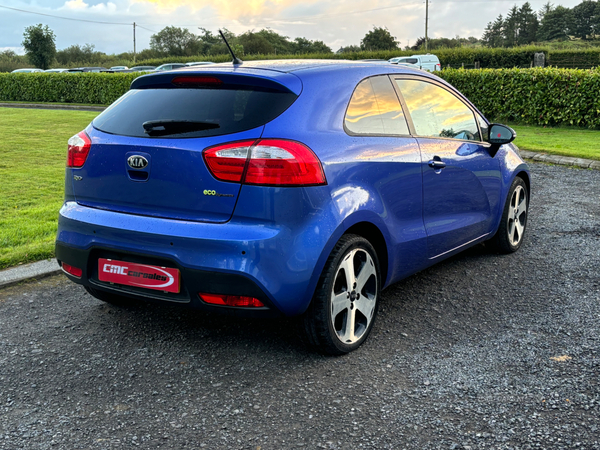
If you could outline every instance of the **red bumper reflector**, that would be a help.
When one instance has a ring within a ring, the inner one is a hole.
[[[71,266],[65,263],[62,263],[62,269],[67,273],[73,276],[80,278],[82,275],[82,269]]]
[[[264,304],[259,300],[255,298],[251,297],[243,296],[225,295],[219,294],[199,293],[200,298],[206,303],[210,304],[223,306],[242,307],[264,307]]]

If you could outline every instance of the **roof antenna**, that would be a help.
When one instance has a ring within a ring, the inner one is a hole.
[[[238,59],[235,55],[229,44],[226,39],[222,31],[220,29],[218,30],[230,53],[233,59],[232,63],[234,64],[232,65],[240,65],[242,64],[242,60]]]

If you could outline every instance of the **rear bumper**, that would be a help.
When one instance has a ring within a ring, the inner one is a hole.
[[[246,223],[208,224],[131,215],[85,207],[73,202],[66,202],[60,210],[56,247],[57,261],[82,269],[81,279],[66,274],[74,282],[102,290],[132,297],[173,302],[200,309],[243,315],[258,316],[297,315],[303,312],[309,304],[320,269],[319,260],[324,244],[309,249],[298,236],[308,233],[307,229],[293,231],[288,227],[269,226],[262,223]],[[178,268],[181,274],[181,293],[175,294],[101,282],[98,278],[98,258]],[[256,297],[264,304],[265,308],[234,308],[208,305],[198,298],[198,292]]]
[[[60,265],[63,262],[82,269],[82,276],[78,278],[64,272],[67,277],[76,283],[119,295],[145,300],[175,303],[198,309],[242,316],[267,317],[276,317],[282,315],[261,288],[253,281],[241,275],[214,271],[193,269],[183,266],[176,261],[171,259],[158,258],[134,252],[110,249],[99,246],[94,246],[88,249],[78,249],[56,242],[56,258]],[[98,277],[98,261],[99,257],[130,262],[135,262],[177,268],[181,275],[181,291],[176,294],[127,286],[122,286],[101,281]],[[199,292],[207,293],[248,296],[258,298],[266,306],[263,308],[239,308],[218,306],[213,306],[201,301],[198,296]]]

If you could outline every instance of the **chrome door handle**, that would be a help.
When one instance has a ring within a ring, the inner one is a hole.
[[[433,159],[435,160],[430,160],[428,163],[428,165],[436,170],[438,170],[442,169],[446,167],[446,163],[440,160],[437,160]]]

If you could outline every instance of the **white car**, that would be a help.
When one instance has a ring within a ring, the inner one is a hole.
[[[53,69],[48,69],[43,72],[47,73],[59,73],[68,72],[69,69],[63,68],[57,68]]]
[[[17,69],[12,71],[11,73],[36,73],[43,72],[43,70],[42,69],[34,68],[23,68],[21,69]]]
[[[437,71],[441,71],[441,65],[439,59],[436,55],[428,54],[423,55],[414,55],[406,57],[399,57],[391,58],[388,62],[395,64],[410,66],[431,72]]]
[[[191,62],[184,64],[187,66],[196,66],[205,65],[209,65],[216,64],[213,62],[204,61],[202,62]]]
[[[178,69],[187,66],[183,63],[168,63],[159,66],[153,71],[158,72],[165,71]]]

